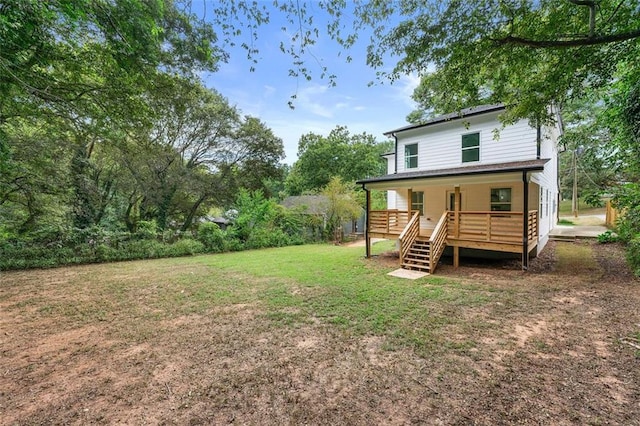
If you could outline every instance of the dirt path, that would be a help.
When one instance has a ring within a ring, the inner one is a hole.
[[[272,325],[264,320],[262,306],[251,304],[234,304],[213,308],[205,315],[189,314],[166,318],[143,303],[148,292],[160,292],[163,288],[126,286],[148,272],[142,265],[135,271],[111,270],[117,281],[94,275],[99,266],[11,273],[0,279],[0,424],[362,424],[419,424],[456,425],[479,424],[640,425],[640,351],[629,345],[640,338],[640,284],[627,270],[620,247],[585,244],[551,243],[545,255],[532,262],[532,271],[524,273],[512,264],[465,263],[458,271],[445,264],[438,271],[439,281],[406,283],[448,289],[450,279],[458,283],[452,289],[479,295],[478,303],[461,303],[454,297],[433,307],[456,319],[445,325],[447,344],[422,356],[420,347],[393,347],[386,335],[361,336],[316,318],[294,325]],[[106,280],[103,292],[89,291],[88,280]],[[84,300],[82,311],[74,304],[70,301]]]

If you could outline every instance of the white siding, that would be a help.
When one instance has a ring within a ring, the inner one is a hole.
[[[465,119],[451,121],[408,131],[398,134],[398,172],[425,170],[433,170],[477,164],[487,164],[536,159],[537,150],[536,129],[529,126],[525,119],[503,129],[497,118],[497,112]],[[462,163],[461,144],[462,135],[471,133],[480,133],[480,161],[472,163]],[[418,152],[419,160],[417,169],[405,169],[404,153],[405,145],[418,143]],[[498,130],[499,138],[495,138],[494,130]]]
[[[392,210],[397,209],[397,195],[395,190],[390,190],[388,191],[387,192],[387,209]]]
[[[398,173],[410,171],[435,170],[471,165],[533,160],[537,158],[537,130],[523,120],[503,128],[498,119],[499,111],[456,120],[397,133],[397,160],[394,155],[387,155],[387,170],[389,174]],[[396,182],[380,189],[388,189],[388,209],[408,210],[409,204],[407,199],[408,189],[424,192],[424,215],[421,219],[421,230],[433,229],[443,212],[448,206],[449,194],[458,184],[462,195],[462,210],[473,211],[490,211],[490,192],[492,188],[511,188],[512,198],[512,211],[522,212],[523,206],[523,184],[520,176],[513,174],[447,177],[435,179]],[[556,127],[543,127],[539,158],[549,159],[542,172],[532,173],[529,188],[529,210],[539,210],[539,233],[538,252],[546,245],[550,230],[555,226],[557,217],[558,184],[557,143],[559,132]],[[480,133],[480,162],[462,163],[462,134]],[[414,143],[418,144],[418,167],[414,169],[405,169],[404,146]]]
[[[557,222],[558,196],[558,188],[557,137],[558,133],[556,128],[551,127],[545,127],[542,132],[541,147],[541,158],[551,158],[546,164],[543,172],[533,174],[531,180],[539,186],[539,191],[536,202],[531,204],[531,209],[535,208],[539,210],[539,244],[538,251],[542,250],[548,239],[548,234]]]

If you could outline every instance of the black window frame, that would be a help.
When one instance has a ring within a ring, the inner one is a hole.
[[[411,209],[412,215],[414,211],[419,211],[421,216],[424,216],[424,191],[412,191],[411,194],[411,199],[410,201]],[[416,198],[414,202],[414,197],[416,197]],[[417,196],[419,196],[419,200],[418,198]]]
[[[409,144],[405,145],[405,169],[414,169],[418,168],[418,158],[419,150],[418,143]],[[415,155],[409,152],[410,147],[415,147]],[[412,167],[411,163],[415,163]]]
[[[461,159],[462,163],[480,162],[480,132],[475,132],[462,135],[461,140]],[[476,153],[470,160],[469,158],[465,159],[471,151]],[[472,138],[476,140],[470,141],[475,143],[470,146],[469,142]]]
[[[508,212],[512,211],[512,202],[513,192],[511,187],[502,187],[498,188],[490,188],[490,211],[495,212]],[[494,191],[508,191],[508,199],[502,199],[499,192],[494,193]],[[503,208],[501,207],[508,206],[508,209]]]

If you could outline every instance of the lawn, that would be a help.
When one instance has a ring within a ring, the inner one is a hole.
[[[522,423],[527,424],[638,424],[640,413],[640,346],[640,284],[623,265],[621,248],[614,245],[551,243],[545,255],[532,262],[532,270],[523,274],[516,261],[498,264],[466,263],[457,271],[445,263],[435,276],[413,281],[386,276],[398,262],[387,254],[364,260],[364,248],[313,245],[215,255],[2,273],[0,277],[0,334],[2,369],[0,376],[0,423],[8,424],[160,424],[470,424]],[[389,242],[374,245],[376,255],[393,249]]]

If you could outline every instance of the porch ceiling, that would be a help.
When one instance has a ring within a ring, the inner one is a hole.
[[[550,159],[537,159],[537,160],[459,167],[446,169],[422,171],[399,173],[361,180],[356,183],[364,185],[368,189],[382,190],[416,186],[426,186],[455,185],[477,183],[510,182],[522,180],[522,172],[528,172],[543,171],[545,165]]]

